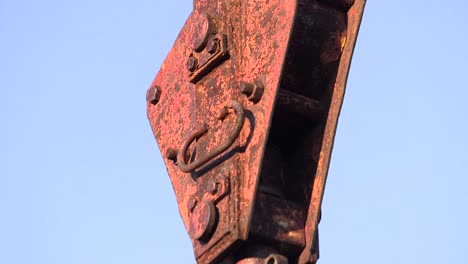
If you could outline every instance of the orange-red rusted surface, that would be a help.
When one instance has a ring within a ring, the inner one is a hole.
[[[197,263],[254,263],[271,260],[281,263],[286,260],[292,263],[314,263],[318,257],[317,236],[320,209],[338,116],[343,98],[346,79],[365,0],[316,1],[306,0],[236,0],[228,1],[196,0],[191,14],[147,93],[148,118],[164,159],[177,199],[181,216],[193,243]]]

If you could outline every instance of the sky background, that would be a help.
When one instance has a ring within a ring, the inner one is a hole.
[[[192,8],[192,1],[159,1],[155,0],[113,1],[70,0],[12,1],[0,0],[0,89],[1,93],[0,166],[0,264],[114,264],[195,263],[190,242],[179,215],[173,191],[146,116],[146,91],[171,47]],[[366,8],[354,56],[336,139],[323,206],[323,215],[320,227],[321,264],[357,263],[362,264],[468,264],[468,101],[468,2],[463,0],[441,1],[426,0],[402,1],[370,1]]]

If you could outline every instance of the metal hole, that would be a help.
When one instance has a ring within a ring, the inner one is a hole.
[[[277,262],[275,258],[276,257],[271,256],[271,258],[270,256],[266,263],[267,264],[277,264]]]

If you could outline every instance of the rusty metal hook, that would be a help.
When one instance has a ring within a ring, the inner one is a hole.
[[[187,165],[184,158],[188,148],[194,140],[199,138],[208,131],[208,127],[206,124],[201,128],[184,140],[178,152],[177,157],[177,165],[180,169],[182,171],[186,173],[191,172],[205,164],[210,160],[216,156],[220,154],[229,148],[234,142],[239,135],[244,123],[245,117],[244,109],[241,103],[234,101],[230,101],[222,110],[218,118],[222,120],[225,116],[229,114],[228,109],[233,109],[237,117],[235,125],[233,130],[229,136],[226,140],[224,144],[217,146],[212,152],[201,158]]]

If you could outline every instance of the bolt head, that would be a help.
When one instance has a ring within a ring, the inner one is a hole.
[[[195,71],[198,65],[198,61],[195,57],[191,56],[190,56],[187,61],[187,69],[192,72]]]
[[[213,233],[217,217],[216,208],[212,202],[208,201],[202,201],[196,205],[192,212],[190,219],[188,231],[191,238],[197,240],[201,241],[206,242]]]
[[[160,98],[162,92],[160,87],[155,85],[154,85],[150,87],[147,92],[146,97],[147,102],[152,103],[150,104],[155,105],[159,102]]]
[[[245,82],[241,82],[240,87],[240,89],[241,93],[247,96],[249,96],[253,93],[254,87],[252,84]]]
[[[213,54],[218,50],[219,46],[219,41],[216,39],[210,39],[207,44],[206,47],[206,51],[211,54]]]
[[[166,154],[166,158],[175,162],[177,159],[178,150],[170,147],[168,149],[167,147]]]
[[[248,99],[254,103],[255,103],[259,102],[262,97],[262,96],[264,92],[264,87],[262,83],[258,81],[255,81],[253,92],[249,97]]]
[[[259,102],[262,96],[264,91],[264,87],[262,83],[256,80],[253,84],[245,82],[242,82],[240,86],[241,93],[247,96],[248,100],[249,100],[255,103]]]

